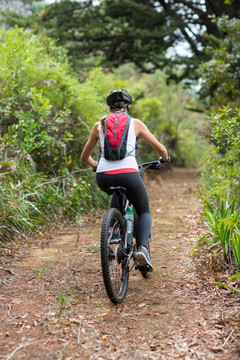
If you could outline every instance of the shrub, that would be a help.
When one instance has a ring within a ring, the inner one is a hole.
[[[103,106],[102,98],[105,91],[107,78],[100,69],[94,69],[86,81],[82,84],[78,81],[77,76],[71,72],[64,50],[55,46],[54,42],[49,39],[37,37],[22,29],[11,29],[7,31],[0,29],[1,40],[0,45],[0,175],[1,192],[0,207],[0,240],[21,235],[36,228],[36,224],[43,223],[46,218],[59,217],[77,217],[84,207],[92,207],[92,193],[98,200],[98,206],[104,201],[104,197],[97,190],[94,179],[94,175],[89,175],[89,171],[81,170],[80,154],[91,124],[97,120],[98,112]]]
[[[240,205],[240,189],[239,185],[240,175],[239,163],[240,153],[240,114],[238,110],[234,112],[225,106],[216,113],[211,115],[210,121],[211,127],[211,135],[216,147],[211,152],[208,157],[203,159],[202,175],[202,186],[200,190],[205,206],[205,216],[208,220],[209,232],[220,240],[228,262],[233,254],[239,267],[240,266],[239,253]]]
[[[229,263],[232,262],[232,255],[235,255],[237,262],[239,265],[238,260],[240,249],[237,249],[239,243],[238,234],[240,230],[240,216],[239,212],[235,208],[236,203],[235,198],[231,201],[226,201],[222,199],[217,202],[212,206],[208,201],[205,201],[206,206],[204,216],[207,220],[208,226],[208,230],[210,233],[217,241],[220,240],[226,258]],[[233,248],[233,254],[231,253]]]

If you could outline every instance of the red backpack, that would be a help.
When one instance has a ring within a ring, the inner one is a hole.
[[[105,118],[104,123],[104,157],[108,160],[121,160],[127,156],[127,142],[128,134],[131,118],[129,114],[124,112],[119,112],[117,113],[112,113]]]

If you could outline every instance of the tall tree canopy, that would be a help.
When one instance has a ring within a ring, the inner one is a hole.
[[[206,57],[204,50],[209,40],[209,36],[221,37],[225,35],[219,32],[216,23],[212,22],[209,15],[217,17],[226,14],[230,18],[239,18],[240,12],[240,2],[235,0],[161,0],[157,1],[151,0],[114,0],[102,0],[95,6],[92,1],[76,1],[66,0],[51,5],[41,14],[38,23],[46,28],[49,35],[57,39],[58,43],[66,46],[75,63],[88,57],[92,56],[106,67],[114,67],[127,62],[133,62],[141,69],[145,71],[153,71],[157,68],[184,62],[186,66],[184,76],[188,76],[190,71]],[[187,57],[174,56],[170,59],[166,54],[166,50],[183,42],[187,43],[189,47],[189,53]]]

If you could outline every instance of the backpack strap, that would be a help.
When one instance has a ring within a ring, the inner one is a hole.
[[[101,144],[99,147],[98,160],[98,164],[102,156]]]

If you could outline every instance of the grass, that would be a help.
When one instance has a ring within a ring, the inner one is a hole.
[[[57,178],[46,179],[46,175],[28,172],[23,169],[21,174],[19,171],[10,173],[0,174],[0,242],[12,240],[27,237],[32,233],[38,232],[41,227],[46,221],[55,222],[64,218],[75,219],[80,229],[79,215],[85,208],[90,206],[91,197],[88,183],[80,178],[75,178],[70,174]]]
[[[63,312],[66,308],[67,304],[72,300],[72,296],[67,296],[63,295],[59,292],[57,293],[59,304],[59,309],[58,320],[59,322],[61,317],[63,313]]]
[[[99,241],[94,244],[86,248],[87,251],[90,252],[94,253],[99,252],[100,252],[100,246],[101,248],[100,243],[100,241]]]
[[[42,281],[41,280],[41,278],[45,269],[47,268],[48,264],[48,263],[42,268],[43,269],[39,271],[38,276],[38,282]]]
[[[233,285],[228,285],[224,283],[218,282],[214,282],[212,283],[223,287],[229,289],[238,293],[240,293],[240,289],[238,289],[232,286]],[[237,279],[237,277],[240,281],[240,274],[235,274],[237,275],[234,275],[230,277],[229,276],[229,280]]]
[[[235,230],[232,234],[232,242],[233,252],[239,268],[240,270],[240,230],[236,227],[235,226]]]
[[[205,209],[204,216],[207,221],[208,229],[208,234],[210,234],[210,240],[217,245],[218,241],[221,243],[227,262],[231,264],[232,252],[232,248],[234,256],[239,267],[240,267],[240,218],[240,214],[236,207],[236,199],[234,198],[232,199],[222,200],[219,202],[214,204],[210,204],[207,200],[205,203],[206,205]],[[192,250],[191,255],[192,255],[197,246],[202,245],[207,240],[206,235],[199,239],[196,247]]]

